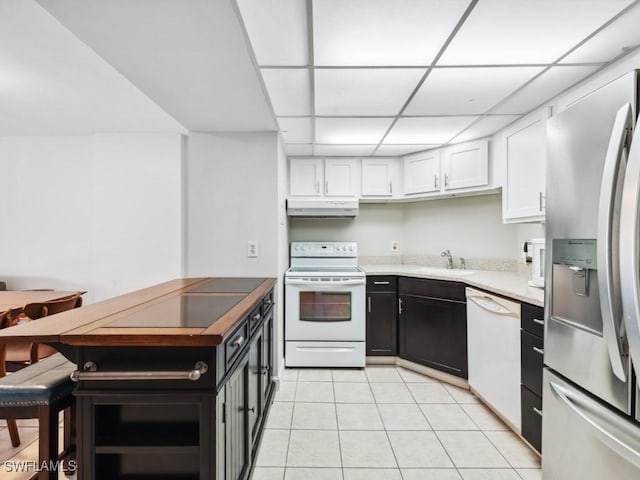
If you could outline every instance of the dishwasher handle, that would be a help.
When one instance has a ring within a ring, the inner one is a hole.
[[[516,304],[512,302],[502,301],[500,299],[476,290],[467,289],[466,294],[467,300],[472,302],[481,308],[494,314],[508,316],[512,316],[516,318],[520,318],[520,313],[519,308],[515,308]],[[508,304],[515,305],[512,307]]]

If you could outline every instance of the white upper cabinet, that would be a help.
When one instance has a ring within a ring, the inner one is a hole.
[[[363,159],[362,164],[362,196],[392,196],[395,192],[396,186],[394,185],[393,178],[394,167],[395,163],[394,159]]]
[[[325,159],[325,167],[324,192],[325,196],[356,196],[356,160],[352,159]]]
[[[289,188],[290,196],[342,196],[355,196],[357,192],[356,170],[357,161],[353,159],[324,159],[292,158],[289,162]]]
[[[403,159],[404,189],[404,194],[412,194],[438,192],[441,184],[440,177],[441,150],[433,150],[424,153],[410,156]]]
[[[323,161],[320,159],[290,159],[290,169],[289,174],[290,196],[319,196],[324,189],[323,170]]]
[[[546,122],[549,117],[549,109],[544,109],[539,114],[527,118],[511,127],[504,132],[505,156],[506,169],[504,178],[503,197],[503,222],[508,223],[544,221],[543,201],[545,193],[546,154]]]
[[[444,149],[443,156],[444,190],[464,189],[468,188],[485,186],[489,185],[488,153],[488,140],[485,139],[451,146]]]

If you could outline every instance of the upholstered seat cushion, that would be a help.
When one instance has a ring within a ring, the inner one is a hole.
[[[71,394],[75,384],[70,380],[70,375],[77,367],[58,353],[0,379],[0,407],[45,405]]]

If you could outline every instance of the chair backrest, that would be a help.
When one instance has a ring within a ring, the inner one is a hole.
[[[26,316],[33,320],[50,315],[62,312],[82,306],[82,296],[78,293],[46,302],[38,302],[25,305],[23,311]]]
[[[10,324],[10,314],[11,310],[10,309],[5,311],[0,312],[0,329],[6,328],[11,325]]]

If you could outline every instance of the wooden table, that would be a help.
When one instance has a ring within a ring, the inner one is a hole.
[[[30,303],[34,303],[47,302],[78,293],[86,293],[83,291],[42,291],[36,290],[34,291],[0,291],[0,311],[5,311],[11,309],[20,309]]]

